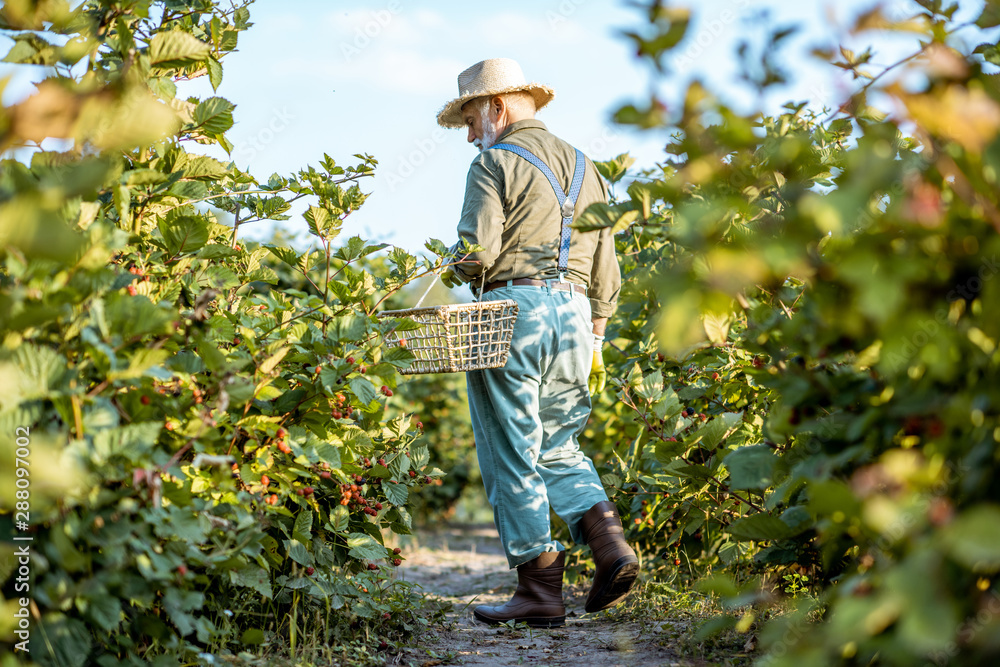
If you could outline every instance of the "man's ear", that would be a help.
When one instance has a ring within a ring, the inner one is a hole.
[[[491,107],[495,114],[497,121],[501,118],[506,110],[506,103],[503,97],[499,95],[495,95],[490,101]]]

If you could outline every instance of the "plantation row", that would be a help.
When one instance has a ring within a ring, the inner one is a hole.
[[[0,375],[10,389],[0,401],[4,433],[30,433],[30,528],[17,525],[16,448],[0,448],[0,527],[31,540],[31,659],[45,665],[198,663],[211,654],[297,655],[319,641],[353,660],[370,659],[433,621],[416,592],[391,576],[402,560],[392,540],[411,531],[415,518],[448,511],[471,479],[471,436],[464,411],[448,399],[460,376],[430,376],[398,384],[412,354],[384,344],[384,335],[407,322],[378,320],[376,312],[406,304],[405,287],[449,260],[442,243],[428,243],[428,259],[356,238],[335,244],[344,219],[366,200],[359,184],[378,164],[365,154],[349,167],[332,160],[265,181],[187,147],[195,143],[229,149],[234,106],[222,97],[179,98],[175,81],[205,75],[218,90],[225,59],[251,24],[246,2],[227,7],[210,0],[127,3],[90,0],[75,10],[56,4],[4,3],[0,27],[16,41],[6,60],[52,67],[33,97],[0,111],[0,151],[59,136],[73,140],[76,150],[32,153],[29,164],[5,159],[1,171]],[[996,573],[1000,566],[998,466],[998,300],[1000,88],[987,70],[1000,62],[996,43],[958,51],[951,8],[921,0],[909,19],[894,22],[874,9],[854,29],[916,31],[915,54],[898,68],[924,74],[916,88],[892,84],[869,64],[872,54],[829,54],[832,64],[867,82],[843,108],[826,114],[792,103],[778,116],[741,116],[696,82],[677,101],[652,99],[617,111],[618,122],[672,135],[663,164],[637,172],[626,155],[597,164],[618,197],[581,215],[578,228],[614,227],[625,288],[608,332],[610,389],[598,398],[586,440],[642,559],[644,578],[714,594],[728,610],[701,632],[757,636],[764,664],[985,664],[1000,653]],[[689,13],[653,4],[629,40],[656,69],[687,32]],[[245,241],[241,226],[282,219],[299,198],[316,244],[307,251]],[[0,642],[15,646],[20,592],[13,567],[1,574]],[[769,57],[746,78],[763,90],[785,76]],[[867,105],[875,90],[892,97],[900,112],[891,118]],[[985,35],[1000,23],[1000,10],[990,1],[977,23]],[[16,541],[0,543],[4,562],[16,563]],[[776,54],[788,35],[778,30],[764,49]],[[573,547],[570,564],[585,568],[586,549]],[[219,224],[217,210],[234,216],[233,226]]]

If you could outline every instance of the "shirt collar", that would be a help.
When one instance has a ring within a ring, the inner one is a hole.
[[[526,129],[539,129],[547,131],[546,125],[542,122],[535,119],[527,119],[515,122],[508,126],[502,134],[497,138],[496,144],[515,132]]]

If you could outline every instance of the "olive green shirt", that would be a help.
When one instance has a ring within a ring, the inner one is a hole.
[[[558,250],[562,218],[555,192],[542,171],[520,156],[502,149],[487,149],[474,158],[469,171],[462,214],[458,227],[459,242],[453,249],[461,248],[461,240],[482,246],[485,250],[473,254],[453,269],[462,280],[479,285],[481,275],[485,270],[485,283],[524,278],[543,280],[558,279]],[[572,230],[566,281],[587,286],[594,318],[610,317],[615,310],[621,283],[621,277],[610,227],[596,231]],[[575,168],[575,148],[550,133],[542,122],[532,119],[512,123],[496,141],[522,146],[538,157],[553,171],[564,192],[568,193]],[[586,158],[584,179],[575,208],[576,217],[593,203],[608,201],[607,186],[590,160]]]

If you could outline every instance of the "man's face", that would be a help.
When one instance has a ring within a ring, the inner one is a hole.
[[[480,151],[490,148],[497,139],[497,122],[494,116],[492,104],[485,108],[480,100],[473,100],[465,104],[462,110],[463,119],[468,129],[467,141],[475,145]]]

